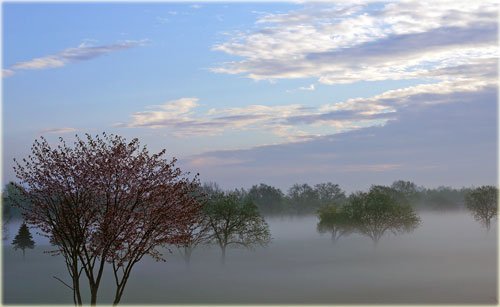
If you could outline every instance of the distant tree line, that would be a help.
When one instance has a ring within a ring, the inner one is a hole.
[[[337,184],[328,182],[311,185],[305,183],[292,185],[285,193],[279,188],[262,183],[253,186],[249,189],[242,188],[224,191],[215,183],[205,183],[206,187],[216,188],[220,192],[236,195],[243,200],[249,201],[256,205],[260,213],[264,215],[314,214],[322,207],[332,204],[344,203],[348,198],[345,191]],[[463,187],[458,189],[450,187],[442,186],[435,188],[428,188],[417,185],[410,181],[399,180],[392,183],[389,187],[415,209],[429,209],[438,210],[461,209],[466,208],[466,197],[475,189]],[[29,201],[19,191],[17,184],[11,182],[6,184],[2,192],[4,221],[22,219],[21,210],[14,204],[23,203],[29,207]]]
[[[307,214],[314,214],[321,208],[333,204],[343,204],[348,198],[347,193],[337,184],[329,182],[314,185],[304,184],[295,184],[291,187],[285,193],[280,189],[276,187],[262,183],[257,185],[253,185],[249,190],[243,188],[231,190],[225,192],[237,195],[240,199],[249,201],[255,204],[259,210],[263,215],[284,215]],[[397,180],[392,185],[385,187],[390,189],[399,199],[402,199],[411,206],[416,209],[430,209],[439,210],[458,209],[465,208],[466,197],[474,188],[462,188],[458,189],[449,187],[426,188],[409,181]],[[215,183],[209,183],[208,186],[212,185],[221,190]]]

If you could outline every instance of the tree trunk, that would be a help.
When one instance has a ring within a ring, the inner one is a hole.
[[[187,267],[191,266],[190,265],[190,262],[192,253],[192,249],[193,248],[185,246],[187,247],[184,247],[184,258],[186,266]]]
[[[75,282],[74,280],[74,291],[76,298],[76,303],[78,306],[82,306],[82,300],[80,290],[79,282],[79,278],[77,277]]]
[[[77,258],[73,257],[72,259],[73,261],[71,265],[71,273],[73,285],[73,292],[75,305],[82,306],[82,300],[80,290],[79,278],[79,274]]]
[[[489,218],[485,220],[485,224],[487,232],[489,232],[491,227],[491,221]]]
[[[123,294],[125,287],[129,277],[129,274],[130,272],[127,273],[126,272],[122,279],[122,282],[118,285],[115,293],[115,297],[113,302],[113,306],[117,306],[119,303]]]
[[[338,231],[335,229],[333,230],[332,231],[331,240],[334,245],[338,240],[341,237],[338,235]]]
[[[225,265],[226,255],[226,246],[222,246],[221,248],[222,252],[221,257],[221,264],[224,265]]]
[[[91,306],[96,306],[97,302],[97,292],[98,288],[95,286],[91,286],[90,290],[91,294]]]
[[[25,259],[25,250],[26,249],[22,248],[23,256],[23,262]]]

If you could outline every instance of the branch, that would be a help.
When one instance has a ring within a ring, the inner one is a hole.
[[[70,286],[59,278],[55,276],[52,277],[59,281],[73,291],[74,291],[74,288]]]

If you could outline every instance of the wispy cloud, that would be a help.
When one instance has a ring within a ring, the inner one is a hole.
[[[497,117],[497,86],[489,86],[469,92],[463,85],[460,91],[444,93],[433,93],[432,87],[412,89],[408,88],[400,92],[391,92],[377,98],[381,103],[386,96],[391,104],[396,103],[403,94],[413,91],[404,101],[404,106],[398,106],[397,119],[388,121],[385,126],[373,126],[341,133],[319,137],[303,142],[264,146],[235,150],[224,150],[207,152],[195,155],[182,161],[186,167],[202,174],[202,180],[213,180],[228,188],[232,188],[244,186],[249,187],[257,182],[264,182],[286,188],[297,182],[307,182],[311,183],[331,181],[341,184],[346,190],[364,189],[373,184],[389,184],[395,180],[403,178],[429,186],[438,186],[444,183],[457,187],[486,184],[497,184],[497,156],[498,152]],[[226,161],[233,161],[230,167],[222,167],[208,163],[195,163],[199,161]],[[348,103],[341,108],[353,108],[357,103]]]
[[[5,77],[3,78],[11,76],[15,73],[13,70],[9,69],[3,69],[2,72],[2,77]]]
[[[380,126],[399,117],[400,110],[410,107],[454,103],[457,96],[469,94],[480,93],[487,89],[495,88],[496,84],[480,79],[473,81],[466,79],[453,79],[430,84],[421,84],[400,89],[387,91],[379,95],[366,98],[354,98],[336,103],[324,104],[317,107],[312,107],[296,104],[272,106],[260,105],[252,105],[241,107],[211,109],[202,112],[197,98],[184,98],[148,107],[149,110],[133,113],[129,122],[116,124],[116,126],[134,128],[165,128],[172,134],[179,137],[198,136],[204,135],[213,136],[236,131],[255,131],[267,133],[271,133],[283,142],[305,141],[327,135],[373,126]]]
[[[313,84],[308,85],[310,86],[304,87],[300,87],[297,89],[304,91],[314,91],[315,89],[315,85]]]
[[[68,127],[64,127],[62,128],[48,128],[41,131],[41,133],[56,134],[61,134],[75,132],[78,130],[75,128]]]
[[[468,69],[474,70],[477,63],[498,58],[497,36],[498,30],[498,4],[493,1],[433,1],[402,1],[382,4],[376,8],[367,5],[343,3],[337,4],[307,4],[301,9],[279,14],[261,14],[257,21],[257,31],[234,32],[228,41],[214,46],[215,50],[239,57],[236,61],[225,63],[213,68],[214,73],[243,74],[252,79],[265,80],[296,78],[317,78],[319,82],[326,84],[350,83],[359,81],[392,80],[415,78],[425,78],[446,79],[447,75],[437,75],[436,71],[462,66],[461,77],[467,77]]]
[[[91,60],[100,56],[123,50],[145,45],[149,40],[128,40],[113,44],[96,46],[91,44],[87,41],[76,47],[68,48],[58,53],[16,63],[11,66],[7,69],[4,69],[4,77],[6,70],[10,73],[6,76],[13,75],[16,71],[27,70],[41,70],[62,67],[72,63]]]

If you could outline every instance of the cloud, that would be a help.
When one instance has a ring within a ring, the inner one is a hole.
[[[316,183],[330,181],[338,183],[344,188],[350,191],[367,188],[372,184],[389,184],[398,179],[412,180],[418,184],[429,186],[449,185],[457,187],[497,183],[497,156],[498,150],[497,117],[498,111],[497,100],[498,90],[497,86],[489,86],[473,91],[460,91],[434,95],[430,92],[411,95],[398,110],[397,116],[382,126],[372,126],[331,135],[326,135],[302,142],[264,146],[238,150],[211,151],[195,155],[181,162],[185,168],[201,174],[201,179],[205,181],[216,181],[226,188],[247,187],[260,182],[275,185],[284,189],[298,182]],[[229,167],[205,164],[192,164],[198,159],[235,162]],[[386,95],[385,97],[396,97],[395,92]]]
[[[149,106],[149,110],[133,113],[128,123],[120,123],[116,125],[122,127],[164,129],[177,137],[208,136],[214,136],[237,131],[245,133],[256,132],[271,134],[281,142],[289,142],[304,141],[324,136],[372,126],[382,126],[390,120],[394,120],[399,118],[401,110],[429,105],[454,103],[455,98],[465,95],[473,95],[496,87],[495,79],[481,79],[473,80],[456,78],[435,83],[419,85],[388,91],[372,97],[362,98],[353,98],[341,102],[324,104],[317,107],[313,107],[297,104],[270,106],[256,104],[240,107],[212,109],[202,112],[197,98],[182,98],[159,105]],[[268,143],[270,139],[262,139],[262,143]]]
[[[76,128],[66,127],[62,128],[50,128],[42,130],[41,133],[57,134],[61,134],[75,132],[78,130]]]
[[[15,74],[16,73],[12,70],[8,69],[3,69],[2,72],[2,77],[4,78],[9,77]]]
[[[466,77],[469,72],[465,69],[475,70],[478,62],[495,60],[499,57],[497,44],[498,22],[497,18],[498,4],[492,1],[471,2],[449,1],[402,1],[391,3],[383,3],[376,6],[368,4],[305,4],[302,9],[280,14],[261,14],[256,23],[257,29],[253,31],[234,32],[227,41],[212,47],[216,50],[240,58],[217,66],[212,69],[216,73],[243,74],[255,80],[266,80],[300,78],[317,78],[319,82],[326,84],[352,83],[359,81],[395,80],[417,78],[447,79],[443,69],[451,69],[459,66],[463,68],[461,77]]]
[[[16,63],[7,69],[12,74],[17,71],[24,70],[41,70],[62,67],[72,63],[91,60],[100,56],[112,53],[118,51],[145,45],[148,40],[143,40],[135,41],[129,40],[113,44],[97,46],[91,45],[87,41],[81,44],[77,47],[69,48],[55,54],[37,58],[26,61]]]
[[[203,6],[199,4],[194,4],[189,6],[191,7],[189,8],[196,9],[201,9]]]
[[[314,91],[315,89],[315,85],[313,84],[311,84],[307,87],[300,87],[297,89],[304,91]]]

